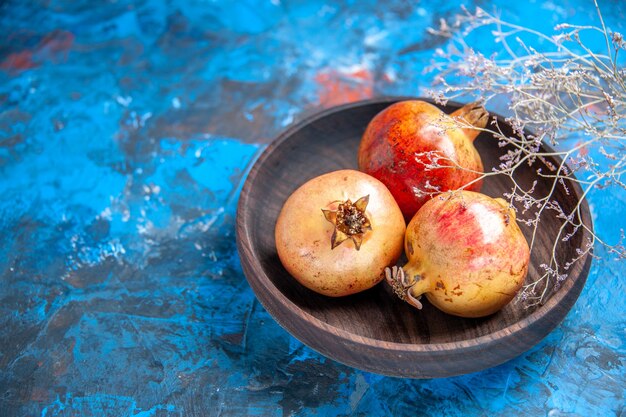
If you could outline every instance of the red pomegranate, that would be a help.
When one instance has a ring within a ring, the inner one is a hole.
[[[358,152],[358,162],[360,170],[377,178],[387,186],[398,203],[406,219],[410,220],[420,207],[433,196],[441,192],[463,188],[472,191],[480,191],[482,183],[480,179],[483,169],[481,158],[473,145],[473,141],[485,126],[489,115],[483,107],[475,103],[469,104],[448,115],[435,106],[426,102],[417,100],[396,102],[379,113],[370,122],[362,138]]]

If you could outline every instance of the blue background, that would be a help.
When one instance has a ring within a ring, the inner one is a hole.
[[[624,263],[616,262],[599,246],[584,293],[562,324],[532,350],[500,366],[473,374],[446,379],[403,380],[362,372],[320,356],[282,330],[256,300],[243,275],[235,245],[234,219],[238,195],[248,169],[269,141],[289,123],[329,106],[379,95],[421,95],[433,77],[422,72],[441,41],[426,34],[426,28],[460,10],[458,1],[427,2],[217,1],[8,1],[0,4],[0,384],[0,416],[134,416],[275,415],[622,416],[626,413]],[[596,21],[593,3],[581,0],[488,3],[476,0],[480,7],[500,9],[504,18],[550,32],[555,23]],[[589,198],[598,233],[614,238],[624,223],[626,190],[603,190]],[[621,1],[600,1],[609,27],[623,31],[626,8]]]

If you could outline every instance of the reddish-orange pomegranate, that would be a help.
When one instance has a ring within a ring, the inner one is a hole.
[[[385,184],[393,195],[407,220],[411,218],[423,204],[439,192],[464,188],[471,191],[480,191],[483,168],[480,156],[473,145],[474,140],[487,123],[488,114],[484,108],[474,103],[466,105],[450,115],[446,115],[437,107],[424,101],[410,100],[395,103],[378,113],[370,122],[362,138],[358,152],[359,169],[373,176]]]

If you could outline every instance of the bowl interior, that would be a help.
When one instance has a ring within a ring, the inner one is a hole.
[[[297,283],[282,266],[275,249],[274,228],[278,214],[287,197],[298,187],[311,178],[330,171],[348,168],[357,169],[357,151],[360,139],[369,121],[380,111],[394,101],[381,100],[341,108],[323,113],[288,130],[263,154],[255,167],[257,171],[246,188],[248,207],[242,220],[252,246],[251,251],[257,267],[262,273],[248,279],[265,279],[298,308],[329,325],[356,335],[387,342],[407,344],[430,344],[456,342],[487,335],[510,326],[533,312],[523,304],[512,302],[499,312],[489,317],[478,319],[464,319],[444,314],[425,301],[423,310],[419,311],[398,299],[384,282],[369,290],[355,295],[341,298],[331,298],[316,294]],[[553,213],[543,213],[535,239],[527,281],[532,282],[544,274],[541,264],[549,264],[554,238],[562,224]],[[487,172],[500,164],[500,157],[508,149],[499,147],[495,139],[483,133],[475,142]],[[558,166],[559,161],[551,159],[537,162],[531,167],[526,166],[518,170],[514,181],[527,188],[537,179],[535,171],[543,165],[543,172],[549,171],[546,163]],[[507,176],[492,176],[485,179],[482,192],[493,197],[512,190],[513,181]],[[578,200],[580,189],[574,184],[568,184],[567,190],[559,184],[553,196],[565,210],[572,209]],[[577,232],[567,243],[557,246],[557,256],[563,263],[576,256],[576,249],[583,245],[583,232]],[[547,195],[554,183],[546,178],[535,185],[535,198]],[[530,243],[532,228],[520,225]],[[459,107],[452,104],[443,110],[449,113]],[[528,219],[534,214],[528,211],[522,215]],[[506,124],[501,123],[503,129],[508,135]]]

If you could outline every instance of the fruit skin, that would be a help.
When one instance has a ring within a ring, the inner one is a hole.
[[[463,317],[483,317],[496,312],[513,299],[523,283],[528,270],[530,252],[528,244],[516,222],[514,212],[504,200],[491,198],[483,194],[466,191],[456,191],[438,196],[426,203],[416,214],[408,225],[405,240],[405,252],[409,261],[395,277],[388,277],[399,295],[419,308],[414,302],[424,293],[432,305],[447,313]]]
[[[292,193],[285,203],[279,215],[275,229],[276,248],[282,264],[293,277],[309,289],[328,296],[338,297],[356,293],[372,287],[383,279],[385,267],[395,264],[402,253],[406,225],[400,210],[388,189],[381,182],[366,174],[353,170],[341,170],[321,175],[307,182]],[[360,249],[356,249],[354,241],[348,239],[331,250],[331,238],[336,227],[326,219],[322,210],[336,210],[339,200],[344,201],[349,199],[354,202],[368,194],[370,198],[365,211],[372,228],[364,233]]]
[[[454,118],[465,121],[464,127],[470,125],[481,128],[487,124],[488,115],[485,109],[473,103],[465,106],[448,116],[437,107],[426,102],[417,100],[408,100],[395,103],[378,113],[368,125],[360,143],[358,154],[359,169],[379,179],[390,189],[407,220],[411,218],[423,204],[431,198],[433,190],[426,187],[427,183],[438,188],[440,192],[459,189],[472,181],[476,181],[465,189],[472,191],[480,191],[482,182],[478,179],[483,171],[482,161],[472,142],[480,131],[472,128],[462,128]],[[425,152],[435,152],[436,156],[449,158],[449,160],[440,160],[440,164],[450,166],[451,162],[465,169],[453,168],[444,168],[426,169],[426,165],[432,164],[433,160]]]

